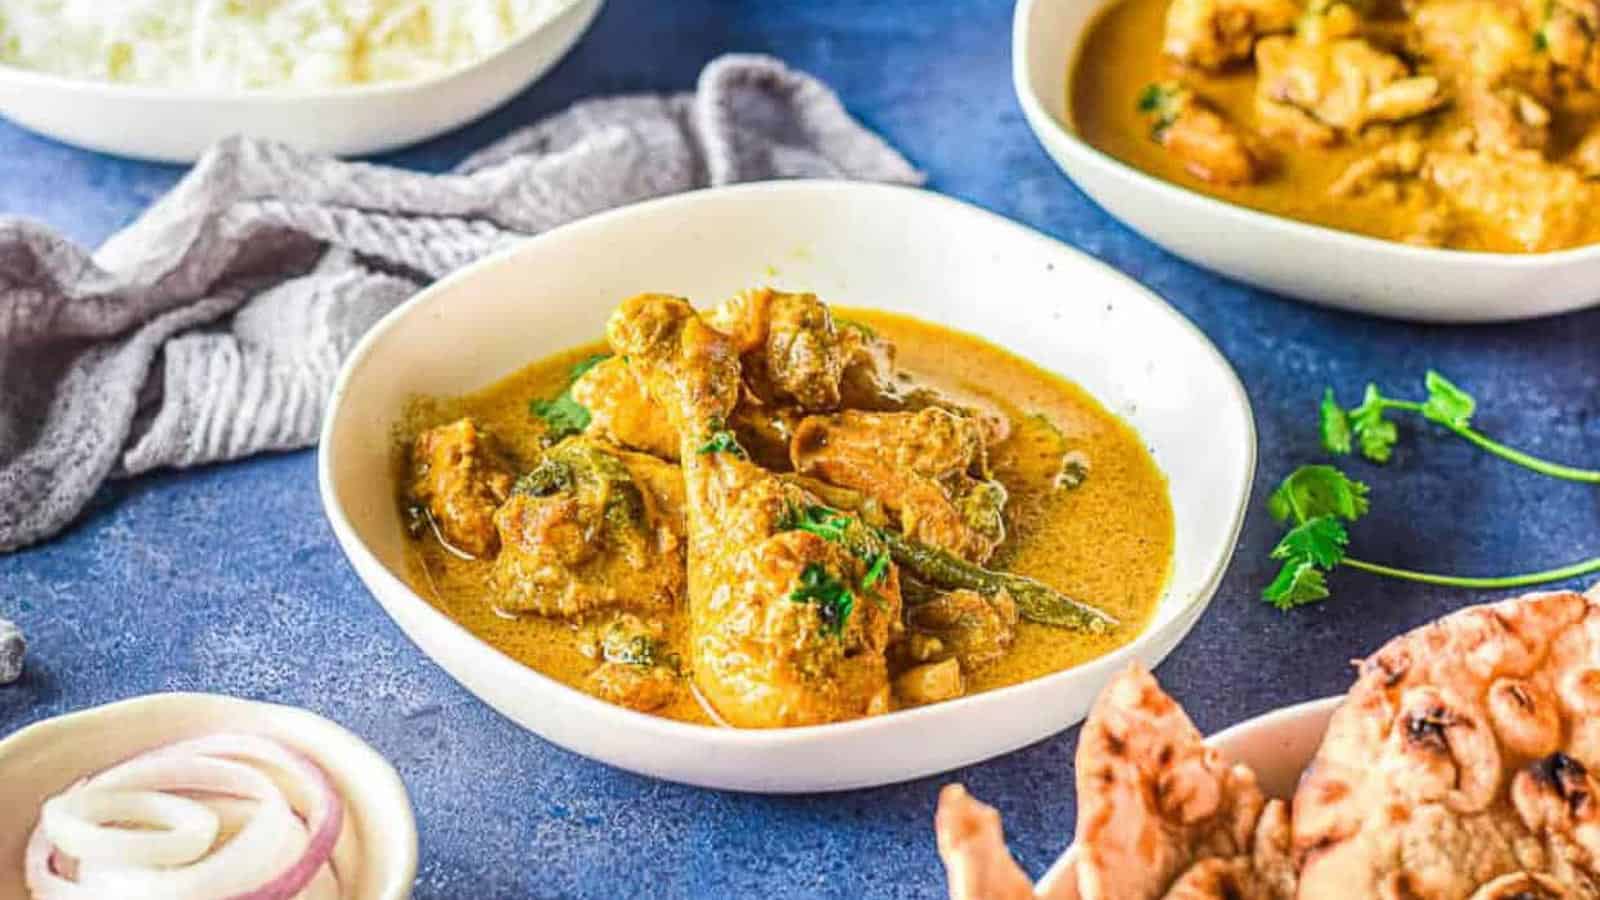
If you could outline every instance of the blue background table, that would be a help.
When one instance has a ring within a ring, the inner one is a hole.
[[[321,513],[310,450],[113,484],[75,528],[47,545],[0,558],[0,614],[21,621],[33,644],[22,683],[0,690],[0,735],[37,719],[137,694],[167,690],[216,691],[304,706],[344,723],[376,745],[403,773],[418,812],[422,857],[416,897],[824,895],[862,897],[933,897],[944,891],[930,826],[938,786],[957,778],[1002,810],[1020,862],[1038,876],[1067,842],[1073,820],[1073,732],[964,771],[891,787],[832,796],[764,797],[717,793],[639,778],[554,748],[490,711],[420,654],[387,619],[344,562]],[[1600,310],[1522,325],[1422,328],[1315,309],[1231,283],[1169,256],[1106,216],[1056,171],[1026,128],[1010,88],[1010,4],[1004,0],[791,3],[615,0],[577,50],[548,77],[486,120],[385,161],[440,170],[503,133],[586,95],[689,89],[702,63],[724,50],[769,51],[835,85],[848,107],[930,174],[930,187],[983,205],[1074,244],[1142,281],[1192,318],[1234,363],[1253,400],[1262,448],[1255,500],[1235,561],[1209,612],[1158,673],[1206,732],[1274,707],[1341,691],[1349,681],[1348,662],[1397,632],[1474,600],[1472,595],[1346,573],[1334,577],[1335,601],[1283,615],[1256,599],[1274,569],[1266,556],[1280,531],[1261,508],[1266,491],[1296,464],[1318,459],[1314,406],[1325,384],[1353,403],[1366,380],[1413,390],[1431,365],[1478,394],[1481,426],[1534,452],[1575,463],[1600,464]],[[1365,558],[1437,571],[1498,574],[1556,566],[1600,553],[1600,490],[1538,478],[1408,422],[1397,458],[1383,470],[1351,463],[1373,485],[1374,513],[1356,529],[1354,547]],[[0,123],[0,213],[41,218],[82,242],[98,243],[174,184],[182,169],[122,161],[68,148]]]

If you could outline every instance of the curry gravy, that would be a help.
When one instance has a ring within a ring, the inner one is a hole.
[[[1083,663],[1132,640],[1148,622],[1165,585],[1172,555],[1174,523],[1166,482],[1136,433],[1077,386],[983,340],[903,316],[840,308],[838,314],[868,325],[896,344],[899,368],[956,396],[981,397],[1003,410],[1013,419],[1013,436],[990,451],[996,476],[1008,489],[1007,539],[988,565],[1030,575],[1095,604],[1122,620],[1113,633],[1097,638],[1026,622],[1018,623],[1015,643],[1007,655],[968,675],[968,694],[1022,682]],[[413,588],[441,611],[502,652],[580,691],[595,662],[580,652],[582,627],[553,619],[505,617],[494,611],[487,585],[489,565],[456,557],[430,537],[408,542],[408,577]],[[530,419],[529,400],[554,396],[566,387],[572,364],[606,348],[598,343],[568,350],[538,362],[477,393],[454,399],[422,398],[413,403],[397,443],[402,446],[420,430],[467,414],[473,417],[524,465],[539,455],[539,430]],[[1086,478],[1075,488],[1051,489],[1061,458],[1039,452],[1062,439],[1085,460]],[[687,690],[657,714],[689,722],[711,722]],[[669,645],[684,658],[685,616],[680,610],[667,621]]]

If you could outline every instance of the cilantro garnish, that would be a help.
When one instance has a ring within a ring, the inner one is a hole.
[[[1358,520],[1369,511],[1368,486],[1327,465],[1311,465],[1298,468],[1268,498],[1269,513],[1291,527],[1270,553],[1283,566],[1263,592],[1264,599],[1283,609],[1323,600],[1330,594],[1325,574],[1343,566],[1402,580],[1465,588],[1511,588],[1558,581],[1600,571],[1600,557],[1546,571],[1506,576],[1464,577],[1399,569],[1346,556],[1350,538],[1345,524]],[[1336,456],[1358,453],[1373,463],[1387,463],[1398,440],[1398,428],[1384,416],[1389,410],[1415,413],[1492,454],[1549,477],[1600,484],[1600,470],[1580,469],[1543,460],[1490,439],[1471,426],[1478,405],[1471,395],[1433,370],[1423,378],[1427,396],[1422,402],[1386,397],[1375,384],[1367,385],[1361,404],[1347,410],[1338,404],[1332,390],[1325,390],[1319,406],[1319,431],[1323,448]]]
[[[610,354],[597,354],[585,358],[571,368],[567,387],[554,399],[536,399],[530,402],[530,413],[544,422],[547,427],[542,439],[547,444],[553,444],[569,436],[581,433],[587,429],[591,421],[590,411],[571,397],[571,385],[597,365],[610,357]]]
[[[1333,400],[1331,390],[1325,393],[1320,412],[1324,449],[1333,454],[1350,454],[1352,446],[1337,440],[1340,417],[1346,418],[1362,455],[1373,462],[1388,462],[1398,438],[1397,427],[1383,416],[1390,410],[1416,413],[1496,456],[1548,476],[1573,481],[1600,484],[1600,470],[1582,469],[1543,460],[1490,439],[1472,427],[1472,419],[1477,410],[1476,399],[1437,372],[1429,370],[1423,379],[1427,395],[1423,402],[1386,397],[1373,383],[1367,386],[1362,403],[1346,413]]]
[[[1139,112],[1154,117],[1150,133],[1153,140],[1160,141],[1164,133],[1176,120],[1181,111],[1181,88],[1174,81],[1148,84],[1140,94],[1136,104]]]
[[[798,586],[787,596],[791,602],[816,604],[823,627],[823,632],[835,635],[841,635],[855,604],[854,594],[840,580],[836,578],[820,563],[809,563],[802,572]]]
[[[713,432],[708,440],[699,447],[696,452],[701,455],[719,453],[728,453],[741,458],[745,457],[745,452],[738,442],[732,431],[725,429],[720,429]]]

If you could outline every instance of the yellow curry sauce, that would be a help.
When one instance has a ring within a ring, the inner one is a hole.
[[[1418,74],[1439,75],[1448,98],[1441,107],[1396,124],[1380,123],[1321,146],[1265,134],[1257,106],[1258,68],[1248,59],[1210,68],[1182,64],[1162,51],[1170,0],[1121,0],[1108,8],[1091,28],[1069,71],[1068,105],[1074,127],[1088,144],[1150,175],[1232,203],[1292,219],[1396,241],[1492,252],[1545,251],[1600,241],[1600,219],[1582,211],[1600,198],[1593,176],[1578,159],[1581,139],[1600,132],[1600,98],[1589,88],[1553,89],[1542,104],[1551,113],[1546,144],[1497,154],[1479,149],[1459,152],[1493,111],[1468,100],[1472,88],[1443,62],[1418,56],[1418,30],[1397,10],[1364,18],[1359,36],[1374,46],[1415,62]],[[1155,84],[1182,84],[1264,149],[1263,174],[1245,183],[1223,184],[1197,177],[1180,157],[1153,138],[1153,118],[1140,108],[1143,93]],[[1387,180],[1356,195],[1334,189],[1352,167],[1400,141],[1415,141],[1424,153],[1450,153],[1464,162],[1485,161],[1482,177],[1474,177],[1466,190],[1441,189],[1427,183],[1426,155],[1421,172]],[[1407,7],[1471,6],[1481,0],[1418,0]],[[1513,182],[1488,168],[1490,159],[1505,164]],[[1327,8],[1343,0],[1311,0],[1312,7]],[[1514,40],[1537,45],[1535,34],[1518,34]],[[1463,34],[1463,44],[1483,39],[1477,34]],[[1352,2],[1350,8],[1392,5]]]
[[[1005,411],[1013,420],[1013,436],[992,449],[993,472],[1009,491],[1007,539],[989,565],[1036,577],[1117,616],[1121,623],[1110,635],[1091,636],[1027,622],[1018,623],[1015,643],[1005,656],[967,675],[967,694],[1011,685],[1083,663],[1128,642],[1144,628],[1166,583],[1173,547],[1173,518],[1166,482],[1136,433],[1077,386],[982,340],[907,317],[862,310],[838,310],[896,343],[899,368],[957,397],[981,398]],[[418,593],[483,640],[525,664],[581,691],[596,662],[579,649],[587,641],[581,626],[555,619],[504,616],[493,609],[486,564],[455,556],[435,539],[408,541],[409,579]],[[597,342],[546,358],[479,392],[460,398],[417,398],[398,437],[399,457],[415,433],[465,415],[471,416],[520,461],[539,455],[539,429],[530,421],[529,399],[553,397],[565,388],[573,364],[606,348]],[[1086,462],[1087,476],[1075,489],[1050,488],[1061,462],[1027,450],[1040,444],[1040,430],[1054,426]],[[711,721],[688,690],[655,714],[706,725]],[[668,621],[667,644],[683,658],[687,624],[681,608]]]

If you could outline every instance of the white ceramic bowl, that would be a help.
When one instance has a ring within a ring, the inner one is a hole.
[[[1233,726],[1209,738],[1207,742],[1221,750],[1233,761],[1246,764],[1256,772],[1265,791],[1269,796],[1287,799],[1291,798],[1301,774],[1310,764],[1321,743],[1329,721],[1343,697],[1336,696],[1282,708]],[[1077,900],[1076,880],[1071,871],[1076,855],[1070,847],[1037,884],[1037,894],[1057,900]]]
[[[85,148],[135,158],[169,162],[191,162],[218,140],[235,135],[281,140],[308,152],[345,156],[371,154],[415,143],[463,125],[505,102],[555,65],[587,30],[605,0],[573,0],[561,13],[485,58],[442,75],[419,80],[318,90],[291,89],[247,92],[167,88],[75,79],[0,64],[0,114],[33,131]]]
[[[1133,657],[1153,665],[1187,632],[1210,600],[1235,545],[1255,466],[1255,436],[1248,400],[1231,368],[1199,331],[1152,293],[1077,251],[984,211],[922,190],[841,182],[778,182],[691,193],[610,212],[544,234],[442,281],[386,317],[354,349],[335,389],[321,442],[320,480],[327,515],[354,568],[389,614],[430,657],[491,706],[548,740],[579,753],[640,773],[703,786],[769,792],[819,791],[884,784],[972,763],[1039,740],[1078,721],[1104,683]],[[559,349],[597,338],[616,303],[641,291],[675,292],[706,305],[759,284],[816,291],[831,302],[907,313],[982,336],[1073,379],[1139,430],[1170,482],[1177,522],[1173,577],[1150,627],[1130,645],[1090,664],[1010,688],[878,718],[780,731],[737,731],[685,724],[627,711],[561,685],[480,642],[414,593],[404,579],[404,542],[389,454],[391,430],[408,396],[469,392]]]
[[[224,731],[260,734],[278,739],[311,757],[327,772],[346,801],[361,840],[362,873],[351,896],[352,900],[405,900],[410,897],[417,866],[417,835],[408,793],[396,772],[383,757],[346,729],[305,710],[211,694],[169,693],[144,696],[49,719],[19,730],[0,742],[0,897],[26,899],[22,860],[42,802],[80,779],[148,749],[179,740]]]
[[[1315,303],[1398,318],[1447,322],[1475,322],[1525,319],[1578,309],[1600,302],[1600,245],[1544,254],[1510,255],[1422,248],[1303,223],[1230,204],[1146,174],[1090,146],[1076,134],[1068,106],[1070,72],[1084,38],[1101,11],[1119,0],[1018,0],[1013,26],[1013,80],[1026,120],[1046,150],[1074,182],[1102,207],[1149,239],[1185,259],[1257,286]]]

